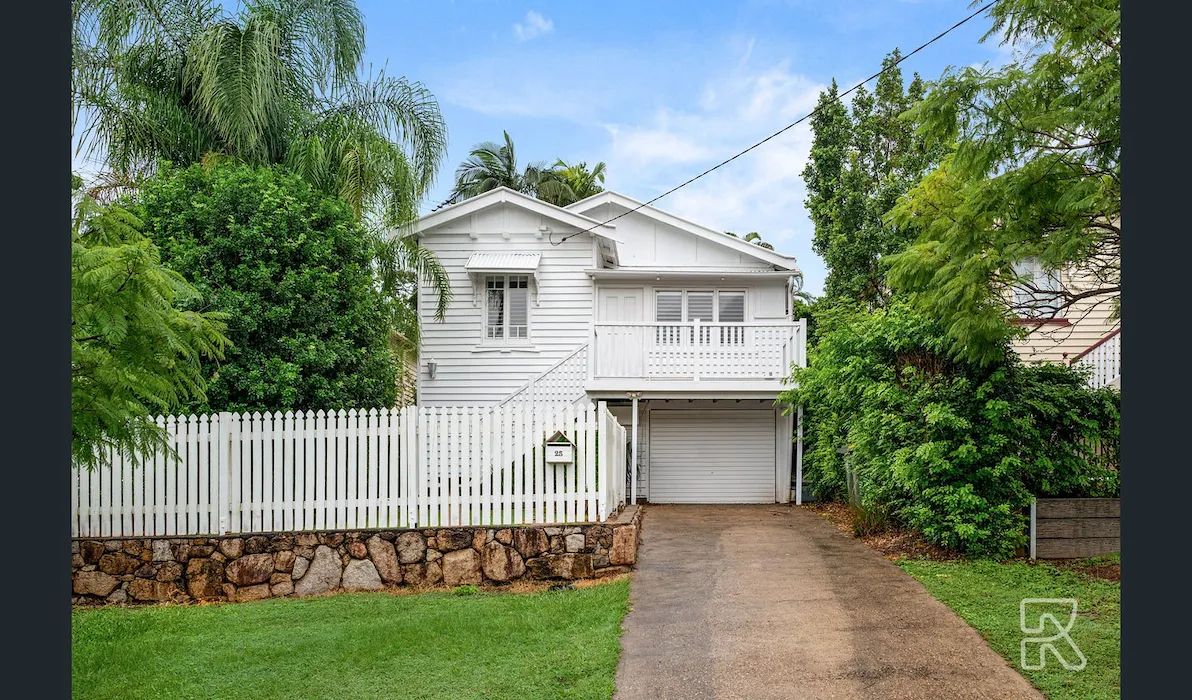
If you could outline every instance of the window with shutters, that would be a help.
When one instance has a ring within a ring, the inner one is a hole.
[[[722,323],[743,323],[745,319],[745,292],[720,291],[718,295],[717,304],[717,322]],[[734,327],[730,326],[717,328],[720,338],[721,345],[740,345],[744,343],[745,328],[741,326]]]
[[[529,280],[527,275],[487,275],[485,281],[486,297],[484,338],[487,343],[516,343],[528,341]]]
[[[1023,318],[1051,317],[1057,315],[1059,293],[1061,289],[1058,271],[1045,269],[1037,258],[1027,258],[1014,265],[1014,273],[1023,282],[1013,287],[1013,306],[1016,313]]]
[[[656,329],[656,342],[660,344],[678,344],[685,339],[689,342],[694,342],[694,328],[689,325],[698,320],[702,323],[743,323],[745,319],[745,291],[699,290],[657,290],[656,295],[655,323],[660,324]],[[744,340],[744,327],[708,327],[700,329],[699,344],[710,344],[715,336],[722,344],[742,344]]]

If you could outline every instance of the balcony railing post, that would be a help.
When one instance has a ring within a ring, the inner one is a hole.
[[[590,325],[589,342],[586,366],[587,379],[590,381],[596,377],[595,366],[598,350],[596,344],[597,340],[596,325],[593,321]]]

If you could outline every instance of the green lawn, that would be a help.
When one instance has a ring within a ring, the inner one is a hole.
[[[945,562],[903,560],[896,563],[924,585],[932,595],[946,604],[978,631],[989,643],[1051,700],[1120,698],[1120,585],[1061,570],[1044,563],[1032,565],[1024,562],[957,561]],[[1069,634],[1088,660],[1083,671],[1066,671],[1049,653],[1046,667],[1039,671],[1025,671],[1020,668],[1020,601],[1025,598],[1075,598],[1078,602],[1078,617]]]
[[[72,678],[75,698],[418,698],[610,698],[613,691],[622,619],[628,608],[628,580],[556,592],[393,595],[387,594],[350,594],[314,599],[277,599],[251,603],[198,606],[76,610],[72,616]]]

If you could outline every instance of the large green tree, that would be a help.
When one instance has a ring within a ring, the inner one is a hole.
[[[813,145],[803,174],[808,193],[805,203],[814,225],[813,248],[824,260],[828,270],[824,293],[824,299],[854,301],[872,308],[885,304],[890,296],[881,257],[902,250],[910,241],[913,232],[883,219],[899,197],[918,181],[940,154],[940,149],[929,148],[900,115],[923,94],[924,86],[917,74],[907,86],[897,65],[901,55],[896,49],[883,61],[885,72],[880,75],[873,94],[859,88],[849,109],[841,101],[835,81],[820,97],[812,121]]]
[[[1120,396],[1112,389],[1090,390],[1082,370],[1058,364],[1024,365],[1004,343],[997,361],[987,366],[948,357],[948,340],[940,323],[916,311],[906,299],[895,297],[884,307],[869,312],[840,304],[819,309],[819,340],[808,352],[808,368],[795,370],[796,385],[779,399],[812,407],[813,429],[808,433],[804,476],[820,497],[849,497],[860,510],[885,512],[922,533],[930,541],[972,556],[1010,557],[1025,541],[1027,510],[1031,497],[1116,496],[1118,491],[1117,454]]]
[[[121,205],[102,205],[89,198],[76,196],[83,183],[74,181],[76,215],[71,230],[71,446],[73,464],[82,468],[106,466],[114,453],[133,460],[165,447],[164,434],[151,420],[154,415],[168,414],[191,402],[204,402],[209,366],[202,361],[221,357],[228,344],[220,314],[188,310],[186,306],[203,306],[200,292],[180,275],[162,264],[158,248],[142,233],[143,220]]]
[[[450,282],[435,257],[419,247],[407,228],[417,217],[419,203],[432,183],[446,150],[446,127],[434,98],[422,84],[383,74],[360,78],[366,38],[363,18],[354,0],[252,0],[232,5],[211,0],[73,0],[72,104],[81,148],[110,167],[98,184],[124,192],[167,160],[177,166],[230,159],[252,165],[282,165],[303,177],[314,189],[341,197],[375,236],[375,259],[396,325],[405,322],[406,270],[430,282],[438,295],[438,314],[441,318],[450,297]]]
[[[145,182],[138,193],[136,209],[169,265],[183,272],[202,296],[203,307],[227,313],[228,335],[234,345],[210,375],[205,399],[198,397],[190,403],[196,411],[300,410],[387,407],[393,404],[396,387],[396,363],[390,348],[390,321],[371,261],[371,241],[346,203],[313,188],[300,177],[281,168],[225,163],[212,166],[193,165],[181,170],[167,169]]]
[[[1120,0],[1076,0],[1060,3],[1031,0],[1001,0],[989,11],[995,23],[986,37],[997,36],[1019,48],[1014,60],[998,70],[972,67],[948,70],[909,115],[928,144],[952,147],[940,167],[924,178],[892,212],[891,221],[918,233],[913,246],[891,258],[890,282],[912,293],[918,307],[945,325],[956,356],[995,363],[1001,343],[1016,330],[1007,320],[1018,315],[1013,288],[1048,294],[1047,304],[1056,314],[1085,299],[1117,306],[1120,290],[1121,179],[1120,174]],[[1069,272],[1055,288],[1040,290],[1014,271],[1016,262],[1034,258],[1046,269]]]

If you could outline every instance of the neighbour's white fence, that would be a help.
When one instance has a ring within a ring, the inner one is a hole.
[[[158,419],[177,455],[153,454],[137,465],[116,455],[111,467],[91,471],[72,469],[72,537],[173,536],[311,530],[510,525],[538,523],[603,521],[624,502],[625,460],[624,431],[602,401],[600,405],[556,405],[422,408],[274,414],[222,414]],[[559,432],[575,445],[575,461],[566,465],[545,463],[545,441]]]

